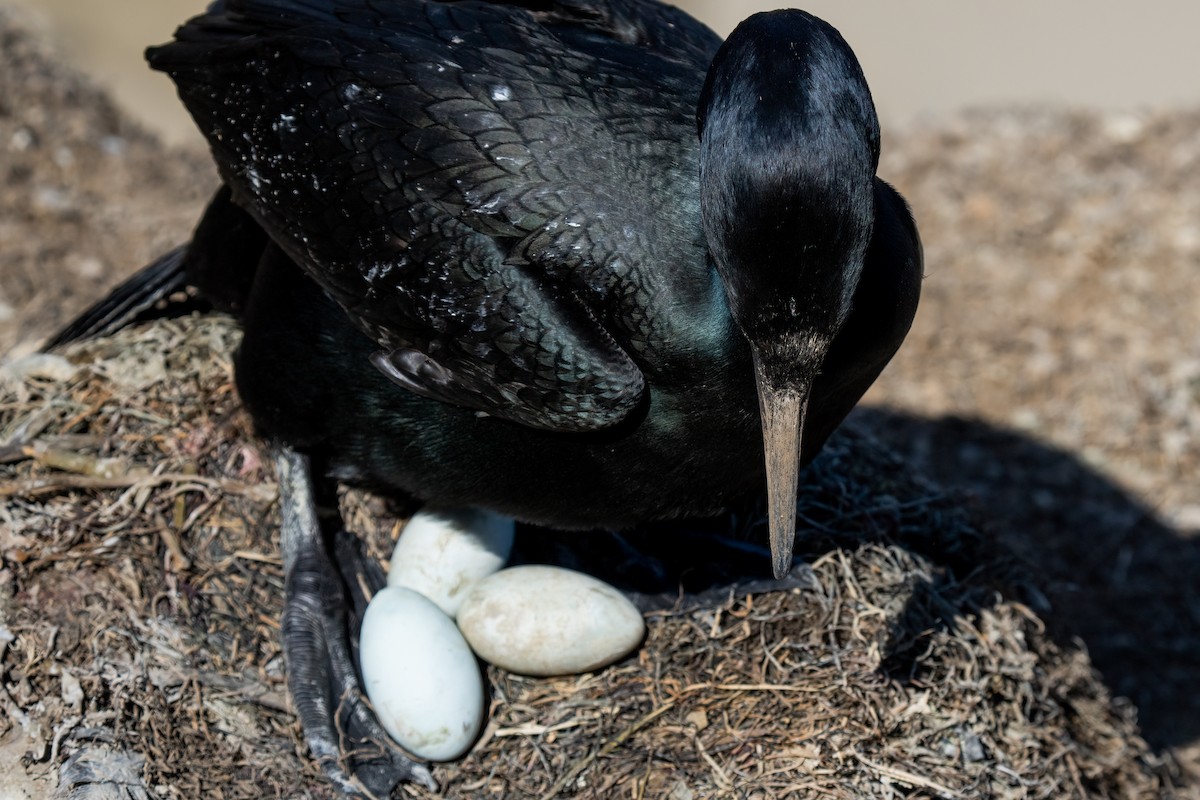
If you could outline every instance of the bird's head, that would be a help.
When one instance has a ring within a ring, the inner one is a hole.
[[[790,571],[803,423],[810,393],[832,341],[848,315],[874,225],[874,180],[879,154],[879,126],[869,91],[855,55],[834,28],[804,12],[790,10],[756,14],[745,21],[732,33],[716,54],[699,101],[698,124],[701,142],[701,209],[710,254],[725,286],[731,312],[753,352],[765,447],[773,566],[777,578]]]

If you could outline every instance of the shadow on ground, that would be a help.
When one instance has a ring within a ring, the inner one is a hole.
[[[959,418],[924,419],[888,410],[866,409],[856,412],[855,423],[891,447],[909,464],[948,489],[966,493],[997,540],[996,544],[1028,566],[1031,583],[1043,590],[1051,606],[1040,613],[1060,643],[1081,640],[1113,693],[1135,702],[1143,735],[1154,748],[1181,746],[1200,739],[1200,695],[1193,689],[1200,674],[1200,537],[1190,537],[1162,523],[1150,509],[1068,451],[983,422]]]
[[[945,587],[968,582],[981,609],[1003,596],[1033,606],[1060,646],[1084,646],[1112,694],[1134,702],[1143,736],[1154,749],[1185,746],[1200,739],[1200,694],[1193,690],[1200,671],[1200,540],[1162,523],[1148,507],[1068,451],[980,421],[953,417],[930,419],[875,408],[858,410],[802,480],[797,558],[812,561],[835,548],[874,542],[898,544],[946,570],[917,585],[889,644],[888,671],[899,680],[910,676],[930,631],[951,625],[956,610],[939,601]],[[554,563],[589,572],[623,589],[646,609],[718,604],[729,595],[772,590],[763,509],[749,508],[724,520],[655,525],[626,535],[537,532],[518,537],[517,560]],[[912,482],[918,474],[932,479],[925,498]],[[798,565],[791,585],[804,586],[806,575]],[[911,513],[895,508],[918,503]]]

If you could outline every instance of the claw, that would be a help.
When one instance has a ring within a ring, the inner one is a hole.
[[[282,447],[273,456],[279,482],[282,517],[281,549],[285,571],[285,602],[282,623],[283,648],[287,665],[288,687],[310,749],[328,778],[348,797],[383,800],[402,782],[416,782],[436,792],[437,785],[428,767],[414,760],[398,748],[377,721],[361,689],[350,646],[346,591],[332,562],[317,514],[310,464],[306,456]]]

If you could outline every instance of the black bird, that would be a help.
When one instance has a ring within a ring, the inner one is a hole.
[[[188,283],[242,318],[246,335],[236,359],[238,389],[261,430],[282,447],[318,458],[334,475],[439,503],[487,507],[536,524],[568,529],[620,528],[649,520],[713,515],[766,486],[774,571],[780,577],[791,568],[798,469],[813,458],[898,348],[915,314],[923,257],[914,222],[900,194],[876,177],[880,132],[869,90],[851,49],[833,27],[799,10],[751,16],[724,42],[682,11],[648,0],[224,0],[179,29],[174,42],[148,51],[151,65],[169,74],[210,145],[224,183],[189,244],[125,290],[138,304]],[[284,484],[309,493],[304,458],[283,457]],[[300,502],[290,519],[310,513]]]

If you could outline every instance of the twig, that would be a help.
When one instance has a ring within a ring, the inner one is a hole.
[[[255,499],[268,499],[268,493],[274,491],[274,484],[254,485],[181,473],[162,473],[157,475],[135,474],[112,477],[96,477],[85,475],[66,475],[0,484],[0,497],[19,496],[31,497],[74,489],[98,489],[149,488],[171,483],[190,483],[220,490],[224,493],[245,496]]]
[[[957,800],[962,800],[966,797],[958,792],[914,773],[872,762],[855,751],[854,756],[860,763],[882,775],[910,786],[927,789],[936,793],[940,796]]]
[[[675,701],[669,701],[636,721],[611,740],[573,765],[541,798],[541,800],[552,800],[560,794],[562,790],[593,764],[599,758],[610,754],[619,748],[631,737],[655,719],[669,711],[675,705]]]

